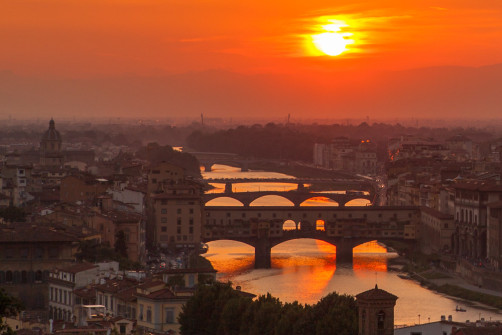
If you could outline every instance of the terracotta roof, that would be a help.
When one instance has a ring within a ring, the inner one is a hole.
[[[128,302],[132,302],[136,300],[136,287],[131,287],[115,294],[115,297],[120,300]]]
[[[160,290],[159,290],[146,295],[138,293],[136,294],[138,297],[142,297],[154,300],[171,299],[186,299],[189,297],[177,297],[169,288],[165,288]]]
[[[482,181],[484,182],[477,181],[474,181],[470,182],[459,182],[453,185],[454,188],[457,189],[473,190],[480,191],[490,191],[495,192],[497,191],[502,192],[502,185],[498,185],[493,182],[494,181],[490,182]]]
[[[129,278],[126,278],[122,279],[115,279],[107,280],[104,284],[96,285],[96,290],[111,293],[116,293],[128,289],[132,287],[136,287],[138,285],[138,281]]]
[[[396,300],[399,298],[398,297],[384,290],[380,289],[375,284],[375,288],[361,293],[357,295],[356,296],[357,300]]]
[[[138,285],[138,288],[142,289],[146,289],[160,285],[163,285],[164,283],[163,281],[159,280],[150,280],[152,281],[148,281],[142,284]]]
[[[3,226],[0,229],[0,242],[4,243],[31,242],[73,242],[77,239],[68,235],[54,231],[49,228],[40,226],[35,224],[14,223],[9,225]]]
[[[96,291],[94,287],[92,286],[88,287],[85,287],[73,290],[73,293],[77,296],[81,297],[82,298],[86,298],[91,300],[96,299]]]

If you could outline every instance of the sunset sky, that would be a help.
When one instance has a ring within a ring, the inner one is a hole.
[[[72,116],[85,111],[89,115],[170,117],[198,115],[202,112],[214,116],[285,115],[290,112],[297,117],[341,118],[370,116],[376,118],[404,116],[415,117],[498,117],[502,100],[497,89],[502,82],[502,2],[473,0],[437,1],[424,0],[420,1],[373,0],[358,2],[330,0],[288,1],[246,1],[214,0],[210,1],[136,0],[6,0],[0,2],[0,97],[4,102],[0,115],[39,116],[53,115]],[[346,44],[346,50],[337,56],[326,55],[312,42],[322,33]]]

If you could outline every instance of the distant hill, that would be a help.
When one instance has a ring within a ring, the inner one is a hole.
[[[476,68],[468,67],[436,67],[394,72],[375,72],[355,78],[351,73],[337,73],[321,78],[302,78],[291,76],[267,75],[247,75],[218,70],[149,77],[131,75],[112,78],[72,79],[36,78],[19,76],[6,71],[0,73],[0,117],[11,115],[20,117],[101,116],[192,117],[197,120],[202,111],[208,116],[235,117],[239,116],[276,117],[290,113],[299,118],[349,118],[369,116],[373,118],[409,117],[446,118],[497,118],[501,116],[502,96],[502,64]]]

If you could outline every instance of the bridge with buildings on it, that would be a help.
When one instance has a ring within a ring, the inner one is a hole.
[[[286,241],[304,238],[311,238],[324,241],[336,246],[336,257],[337,263],[352,263],[352,249],[356,246],[366,242],[377,240],[383,242],[390,240],[398,240],[414,243],[419,233],[420,207],[378,207],[374,206],[358,207],[310,206],[306,207],[280,206],[240,207],[222,206],[205,206],[202,233],[202,242],[209,242],[219,240],[230,240],[242,242],[255,248],[255,268],[271,268],[271,249],[275,246]]]

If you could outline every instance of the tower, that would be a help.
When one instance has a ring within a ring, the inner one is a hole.
[[[359,335],[393,335],[394,331],[394,307],[398,297],[384,290],[380,289],[375,284],[375,288],[356,295],[356,302],[358,307],[359,319]]]
[[[60,134],[55,128],[55,123],[52,118],[49,123],[49,128],[44,134],[41,139],[40,144],[40,164],[44,166],[59,166],[63,164],[62,147],[62,139]]]

